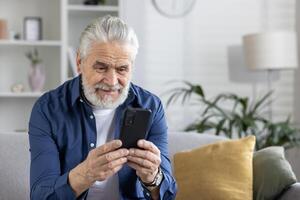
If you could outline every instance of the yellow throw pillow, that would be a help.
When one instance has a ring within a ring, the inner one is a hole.
[[[174,155],[174,171],[178,186],[177,200],[253,200],[253,171],[252,160],[255,143],[255,136],[249,136],[243,139],[223,141],[211,144],[190,151],[180,152]]]

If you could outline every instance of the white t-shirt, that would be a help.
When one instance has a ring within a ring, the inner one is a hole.
[[[93,108],[93,112],[95,117],[96,122],[97,136],[97,141],[96,146],[98,147],[114,139],[114,120],[115,109],[101,109]],[[88,193],[87,200],[120,200],[118,175],[116,174],[104,181],[96,181],[90,188]]]

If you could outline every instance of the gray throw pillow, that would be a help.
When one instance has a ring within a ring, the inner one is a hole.
[[[254,153],[253,160],[253,178],[254,176],[253,183],[253,198],[256,200],[269,200],[273,199],[281,193],[285,189],[289,186],[297,181],[296,177],[289,163],[285,158],[284,153],[284,147],[273,147],[269,147],[258,151]]]

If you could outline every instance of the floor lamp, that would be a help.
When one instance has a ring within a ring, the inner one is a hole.
[[[268,78],[267,79],[268,89],[269,93],[272,89],[272,84],[271,75],[274,70],[280,70],[293,69],[297,68],[298,64],[297,54],[297,41],[296,32],[292,31],[274,31],[270,32],[251,34],[245,35],[243,38],[243,46],[244,50],[245,62],[248,67],[253,70],[266,70]],[[272,100],[269,105],[268,113],[270,121],[272,119]]]

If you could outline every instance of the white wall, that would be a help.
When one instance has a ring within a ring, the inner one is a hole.
[[[160,15],[154,8],[150,0],[128,0],[123,2],[122,17],[137,30],[141,45],[136,65],[135,82],[141,85],[160,96],[168,87],[166,83],[171,80],[188,80],[202,85],[209,96],[224,92],[233,92],[253,98],[263,95],[266,91],[266,73],[262,72],[258,73],[249,72],[243,63],[241,47],[241,38],[244,34],[267,30],[275,30],[280,29],[293,30],[295,22],[295,0],[265,0],[268,10],[264,7],[263,0],[233,0],[221,1],[217,0],[203,1],[197,1],[193,10],[188,16],[178,19],[170,19]],[[284,119],[289,114],[294,116],[294,71],[285,71],[274,73],[273,89],[275,89],[274,97],[275,101],[273,105],[274,120]],[[182,129],[196,117],[195,107],[183,107],[178,104],[167,109],[167,113],[170,130]]]

